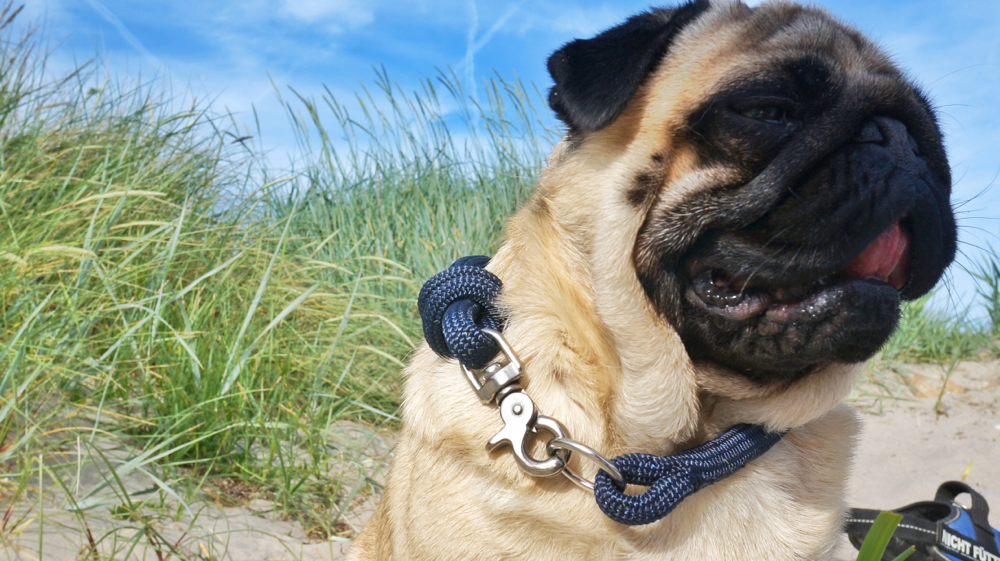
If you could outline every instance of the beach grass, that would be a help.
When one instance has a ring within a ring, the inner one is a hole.
[[[354,420],[376,425],[394,418],[399,389],[396,373],[406,352],[386,353],[380,342],[399,338],[407,349],[412,340],[372,319],[369,285],[392,282],[360,261],[331,263],[310,252],[319,240],[298,238],[292,214],[276,219],[271,206],[285,179],[269,179],[253,154],[232,143],[226,119],[197,106],[178,111],[154,86],[99,82],[92,66],[52,79],[31,35],[15,37],[10,27],[3,29],[0,95],[0,429],[0,477],[22,489],[41,458],[53,458],[46,469],[63,470],[73,467],[56,459],[58,451],[92,443],[111,433],[127,440],[136,456],[115,469],[155,471],[162,493],[181,495],[173,482],[229,478],[241,480],[326,534],[332,532],[345,495],[327,438],[339,420]],[[325,270],[341,269],[351,282],[331,281]]]
[[[353,499],[379,490],[370,459],[341,436],[361,427],[375,438],[397,426],[402,366],[422,335],[414,303],[422,281],[463,255],[493,253],[502,239],[504,220],[528,198],[545,155],[558,138],[538,91],[517,81],[492,80],[481,103],[475,103],[448,71],[423,82],[417,92],[405,92],[382,71],[349,107],[328,94],[315,99],[280,89],[301,152],[298,169],[273,169],[229,117],[204,106],[179,104],[156,84],[102,81],[99,60],[53,78],[37,38],[9,26],[17,11],[8,3],[0,19],[0,147],[0,548],[23,520],[45,520],[44,489],[56,489],[72,507],[78,529],[87,527],[88,514],[112,512],[124,522],[90,538],[126,552],[140,541],[180,558],[184,548],[158,533],[150,517],[180,518],[193,500],[240,501],[264,497],[281,516],[300,522],[314,538],[351,534],[340,522]],[[884,361],[941,361],[997,355],[1000,309],[998,260],[982,261],[979,301],[989,321],[971,321],[968,309],[946,315],[928,308],[926,299],[907,305],[901,328],[881,354]],[[78,478],[84,459],[104,466],[105,482],[84,490]],[[140,494],[125,481],[138,473],[150,484]]]
[[[289,115],[309,160],[302,170],[274,171],[243,141],[229,117],[198,106],[181,108],[154,84],[127,85],[99,80],[98,62],[53,79],[35,37],[5,26],[0,41],[0,267],[0,478],[6,491],[0,498],[37,496],[43,484],[72,480],[83,455],[110,467],[113,478],[88,493],[66,492],[80,514],[108,507],[109,493],[120,498],[112,508],[133,509],[125,478],[140,473],[149,477],[158,496],[184,501],[200,492],[232,488],[236,480],[245,494],[267,498],[284,516],[301,521],[312,535],[323,537],[345,531],[337,524],[354,496],[378,489],[363,461],[337,433],[364,426],[374,435],[397,422],[401,366],[421,336],[414,303],[421,280],[465,253],[491,253],[499,244],[504,219],[524,200],[542,163],[538,121],[522,85],[495,81],[485,108],[475,108],[449,75],[425,83],[423,92],[404,96],[381,74],[376,86],[388,109],[369,96],[355,116],[330,97],[313,102],[287,90]],[[453,139],[441,103],[463,108],[458,125],[472,131]],[[103,458],[100,446],[110,435],[133,451],[129,456]],[[342,127],[334,142],[322,128],[320,113],[326,109]],[[9,21],[15,11],[9,4],[0,21]]]

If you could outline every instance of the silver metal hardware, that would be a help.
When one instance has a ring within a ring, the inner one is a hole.
[[[591,448],[583,444],[564,437],[556,437],[547,442],[547,450],[552,454],[564,451],[577,453],[599,465],[599,467],[610,475],[620,489],[624,489],[626,483],[624,478],[616,466],[603,456]],[[594,491],[594,483],[583,478],[571,470],[567,464],[561,473],[578,486],[592,492]]]
[[[512,392],[507,395],[500,404],[501,417],[505,424],[503,428],[487,442],[486,448],[490,453],[508,443],[512,447],[515,459],[522,471],[532,476],[545,477],[557,474],[563,470],[569,457],[569,452],[550,452],[550,457],[544,460],[537,460],[529,454],[528,449],[538,431],[544,431],[557,438],[567,437],[564,427],[554,419],[539,415],[531,399],[522,392]],[[520,408],[520,414],[514,410]]]
[[[575,452],[596,463],[613,478],[620,488],[624,488],[625,481],[621,473],[610,461],[588,446],[570,439],[565,428],[555,419],[539,414],[533,402],[517,383],[521,378],[522,367],[513,350],[502,334],[492,329],[484,328],[482,332],[494,339],[500,347],[504,358],[480,370],[472,370],[461,364],[462,371],[479,398],[485,404],[495,403],[499,405],[504,427],[486,443],[486,450],[492,452],[509,443],[520,469],[531,476],[546,477],[561,473],[580,487],[593,492],[593,482],[584,479],[568,468],[570,455]],[[547,442],[546,447],[549,457],[543,460],[537,460],[530,455],[529,449],[539,432],[545,432],[554,437]]]
[[[481,331],[492,338],[497,342],[506,358],[506,365],[499,362],[491,364],[482,370],[471,370],[464,365],[460,365],[462,370],[475,392],[484,403],[488,404],[494,401],[498,403],[502,400],[504,390],[514,386],[521,376],[522,366],[506,339],[497,331],[484,327]]]

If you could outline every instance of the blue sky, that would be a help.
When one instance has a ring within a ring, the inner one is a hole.
[[[594,34],[649,6],[641,1],[558,0],[524,0],[509,2],[474,0],[247,0],[236,2],[209,2],[190,0],[28,0],[22,21],[42,23],[54,53],[50,62],[55,72],[99,55],[111,75],[161,78],[176,95],[212,99],[216,108],[232,111],[238,120],[253,120],[251,108],[256,108],[263,134],[257,139],[272,155],[285,156],[295,145],[272,84],[291,86],[303,94],[319,96],[324,84],[340,99],[350,100],[361,83],[372,84],[375,66],[384,66],[390,77],[406,88],[415,89],[421,77],[436,76],[436,68],[452,67],[469,91],[495,72],[508,78],[514,75],[545,90],[551,84],[544,67],[547,56],[567,40]],[[819,4],[880,42],[926,91],[940,110],[955,179],[955,200],[975,199],[960,207],[965,251],[976,257],[975,247],[991,243],[1000,250],[1000,84],[1000,0],[828,0]],[[960,294],[972,285],[957,275]]]

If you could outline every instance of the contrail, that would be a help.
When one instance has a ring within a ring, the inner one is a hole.
[[[126,28],[122,21],[109,10],[98,0],[87,0],[88,4],[109,23],[112,24],[131,46],[137,50],[142,56],[150,61],[159,69],[163,67],[162,63]]]
[[[478,11],[476,4],[476,0],[468,0],[469,17],[470,21],[467,36],[467,49],[464,61],[465,71],[468,88],[474,98],[478,101],[477,89],[474,74],[474,55],[476,51],[475,44],[475,36],[478,31],[479,25]]]
[[[486,45],[497,31],[516,13],[525,0],[522,0],[509,6],[497,21],[477,40],[475,36],[479,28],[479,20],[476,0],[469,0],[470,25],[467,36],[467,50],[462,65],[465,71],[468,87],[474,98],[478,100],[478,89],[475,82],[474,63],[474,55]]]
[[[505,12],[494,24],[474,45],[474,52],[477,52],[489,42],[494,34],[515,14],[524,2],[524,0],[522,0],[510,6]]]

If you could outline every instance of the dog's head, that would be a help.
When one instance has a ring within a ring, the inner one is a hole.
[[[756,7],[699,0],[675,8],[649,10],[591,39],[573,41],[554,53],[547,64],[555,83],[548,100],[569,131],[547,174],[562,176],[558,184],[601,190],[598,219],[588,216],[589,252],[601,251],[610,229],[627,229],[630,246],[619,258],[643,293],[648,310],[678,334],[691,361],[762,387],[780,387],[827,366],[862,362],[879,350],[898,324],[900,301],[915,298],[931,290],[955,255],[956,231],[950,204],[950,172],[935,115],[924,95],[868,40],[820,10],[779,2]],[[552,187],[544,196],[556,201],[561,196]]]

